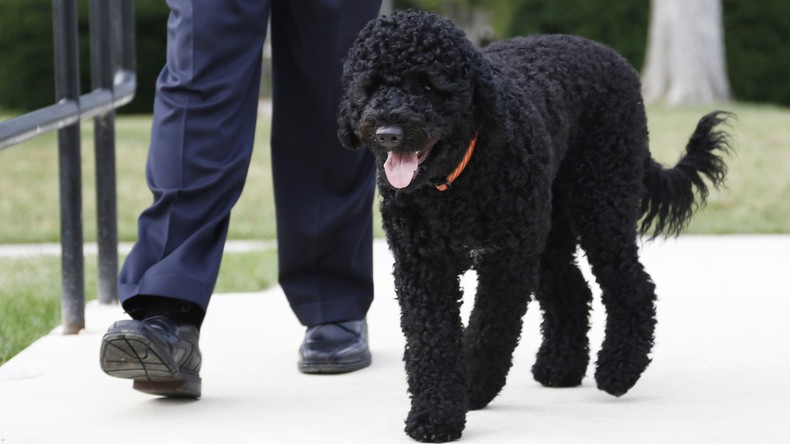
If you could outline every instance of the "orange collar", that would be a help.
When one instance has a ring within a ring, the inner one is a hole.
[[[460,163],[450,175],[446,179],[445,183],[441,184],[434,185],[438,191],[444,191],[448,189],[450,184],[452,184],[465,168],[469,162],[476,146],[476,142],[478,137],[478,133],[476,132],[468,147],[466,152],[463,158]]]

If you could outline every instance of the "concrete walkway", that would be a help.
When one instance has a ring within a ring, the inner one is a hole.
[[[130,382],[105,376],[98,367],[99,342],[108,324],[124,316],[119,308],[88,304],[86,331],[76,336],[62,336],[57,329],[0,367],[0,444],[39,443],[411,443],[401,430],[409,404],[401,359],[403,342],[399,327],[399,312],[389,274],[393,263],[383,242],[375,245],[377,297],[369,314],[373,366],[346,376],[306,376],[296,371],[297,350],[303,333],[279,288],[252,294],[218,294],[214,299],[203,329],[201,345],[204,355],[203,398],[197,401],[178,401],[154,398],[132,391]],[[659,324],[653,363],[633,390],[623,398],[615,399],[597,390],[589,375],[581,387],[572,389],[545,389],[532,380],[530,370],[539,341],[539,309],[532,303],[507,386],[488,408],[469,413],[462,443],[790,443],[790,291],[788,287],[790,236],[759,236],[706,237],[689,236],[643,246],[642,260],[659,288]],[[603,309],[595,301],[591,338],[595,353],[602,338]],[[474,285],[473,277],[463,281],[468,292]]]

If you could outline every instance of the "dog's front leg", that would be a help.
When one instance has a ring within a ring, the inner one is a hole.
[[[468,409],[465,368],[462,344],[463,328],[460,315],[459,302],[461,295],[457,273],[449,269],[412,260],[396,261],[395,274],[396,288],[401,309],[401,324],[406,340],[406,347],[404,356],[412,405],[406,421],[406,433],[414,439],[424,442],[446,442],[460,438],[465,424],[465,416]]]

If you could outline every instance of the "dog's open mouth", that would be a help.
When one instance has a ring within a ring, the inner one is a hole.
[[[420,151],[408,152],[388,152],[387,159],[384,164],[384,170],[389,183],[395,188],[401,189],[407,187],[411,182],[416,174],[418,168],[428,157],[432,150],[432,145]]]

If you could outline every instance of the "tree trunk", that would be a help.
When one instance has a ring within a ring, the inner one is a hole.
[[[709,104],[729,100],[730,96],[724,50],[724,37],[721,0],[651,0],[651,12],[646,60],[642,75],[644,99],[648,103],[660,101],[672,106]]]

